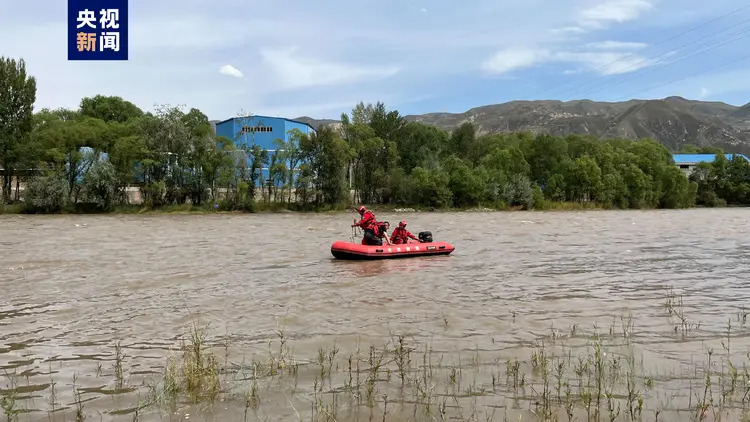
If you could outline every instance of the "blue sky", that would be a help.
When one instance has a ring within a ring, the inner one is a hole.
[[[19,2],[0,0],[0,55],[25,58],[29,72],[38,78],[37,108],[77,107],[82,97],[98,94],[118,95],[149,111],[158,103],[200,108],[211,119],[225,119],[241,112],[292,117],[338,118],[360,101],[381,101],[405,114],[433,112],[462,112],[473,107],[515,100],[540,99],[617,101],[632,98],[662,98],[673,95],[740,105],[750,101],[750,4],[734,0],[529,0],[521,1],[487,0],[452,1],[436,0],[382,0],[375,2],[281,0],[262,2],[235,0],[130,0],[129,58],[127,62],[67,62],[66,1],[34,0]],[[706,23],[742,7],[747,7],[714,22]]]

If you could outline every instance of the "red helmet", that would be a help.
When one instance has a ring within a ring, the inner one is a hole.
[[[361,206],[358,208],[358,212],[361,214],[364,214],[365,210],[366,211],[368,210],[364,207],[366,206]]]
[[[399,223],[399,227],[403,228],[406,227],[406,221],[402,221]]]

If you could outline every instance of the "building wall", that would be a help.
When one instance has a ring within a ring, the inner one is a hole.
[[[233,140],[236,146],[244,145],[248,146],[257,145],[269,152],[269,160],[279,146],[274,142],[278,139],[285,141],[289,140],[288,132],[294,129],[300,130],[304,134],[310,134],[315,131],[308,125],[304,123],[282,118],[263,116],[252,116],[241,118],[231,118],[216,124],[216,134],[227,138]],[[269,168],[262,168],[262,178],[266,180],[269,176]]]
[[[698,164],[692,163],[681,163],[677,165],[679,169],[688,176],[693,172],[697,165]]]
[[[224,121],[217,124],[217,135],[226,137],[234,141],[236,145],[252,145],[254,144],[266,149],[275,149],[274,139],[282,139],[286,140],[285,127],[285,119],[256,116],[246,118],[235,118]]]
[[[304,134],[311,135],[314,131],[314,129],[308,125],[303,123],[289,120],[285,120],[285,134],[294,129],[297,129]]]

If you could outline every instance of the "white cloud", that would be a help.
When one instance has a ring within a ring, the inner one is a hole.
[[[710,93],[710,92],[707,88],[703,87],[700,92],[700,93],[697,98],[698,100],[702,100],[706,98]]]
[[[587,44],[586,47],[594,49],[613,50],[623,50],[640,49],[644,48],[648,46],[648,44],[636,42],[607,41],[602,41],[600,42],[595,42]]]
[[[620,23],[636,19],[640,14],[653,8],[652,4],[646,0],[610,0],[599,4],[591,8],[583,10],[580,14],[583,25],[598,28],[610,22],[615,22]]]
[[[623,52],[605,51],[556,51],[552,52],[546,49],[526,49],[516,48],[503,50],[497,53],[482,64],[482,68],[487,72],[498,75],[520,69],[553,62],[576,63],[581,64],[590,70],[595,71],[603,75],[621,74],[632,72],[653,65],[656,61],[644,59],[640,56]],[[581,70],[565,70],[565,74],[577,73]]]
[[[349,101],[337,101],[322,103],[313,103],[293,104],[281,106],[267,106],[263,107],[263,114],[276,116],[299,117],[306,116],[316,118],[322,118],[322,116],[328,116],[329,119],[332,116],[338,117],[343,112],[348,112],[361,100],[357,99],[353,99]]]
[[[550,32],[554,33],[558,33],[562,34],[569,33],[579,34],[587,32],[585,29],[579,26],[567,26],[561,28],[551,29]]]
[[[528,49],[518,48],[513,48],[500,51],[483,63],[482,68],[486,71],[495,74],[501,74],[522,68],[533,66],[549,59],[549,52],[545,50]]]
[[[261,54],[263,62],[268,68],[278,84],[278,88],[285,89],[292,89],[317,86],[327,86],[349,84],[366,80],[387,78],[398,73],[399,68],[395,66],[361,66],[342,63],[328,62],[313,58],[304,58],[296,55],[297,47],[287,49],[261,49]]]
[[[241,78],[243,77],[243,73],[238,69],[231,65],[228,64],[223,66],[219,69],[219,72],[225,75],[232,76],[236,78]]]
[[[556,53],[555,58],[557,61],[570,62],[575,62],[583,64],[591,70],[596,71],[603,75],[608,75],[629,73],[655,64],[655,61],[645,59],[639,56],[620,52],[568,52],[564,51]]]
[[[579,11],[576,20],[576,25],[553,29],[552,33],[584,33],[593,30],[598,30],[607,28],[610,23],[621,23],[633,20],[637,18],[646,11],[653,9],[652,0],[604,0],[603,2],[595,6]]]
[[[626,52],[647,47],[646,43],[608,40],[593,42],[583,45],[583,52],[564,48],[565,43],[569,44],[574,40],[570,38],[558,37],[554,43],[559,45],[553,49],[550,40],[541,43],[538,49],[518,48],[503,49],[482,63],[481,68],[493,74],[501,74],[520,69],[551,62],[562,62],[582,64],[586,68],[605,75],[628,73],[653,65],[655,61],[645,59],[632,53],[627,55]],[[559,35],[574,34],[582,34],[594,29],[605,29],[610,22],[619,23],[635,19],[643,13],[653,7],[649,0],[605,0],[601,3],[578,12],[576,25],[552,29],[551,32]],[[567,74],[580,73],[582,69],[568,69],[562,73]]]
[[[26,58],[31,73],[38,77],[38,106],[77,106],[82,96],[100,93],[121,95],[148,109],[156,102],[194,105],[212,116],[225,117],[244,107],[259,112],[278,109],[286,114],[306,114],[304,110],[334,115],[338,105],[366,97],[376,101],[394,93],[409,99],[427,91],[437,95],[424,110],[430,111],[466,86],[483,88],[460,100],[466,104],[485,101],[495,89],[512,100],[522,89],[513,83],[481,85],[473,72],[508,74],[536,85],[556,84],[568,74],[579,73],[583,76],[623,73],[651,64],[636,56],[623,56],[638,49],[631,41],[651,42],[662,32],[676,33],[699,22],[711,9],[735,9],[732,0],[716,0],[709,6],[697,0],[600,0],[499,2],[495,0],[478,0],[457,8],[450,2],[386,2],[369,8],[367,19],[360,19],[361,11],[342,2],[302,3],[281,15],[274,13],[274,5],[262,3],[249,7],[243,0],[218,0],[214,8],[206,9],[199,0],[184,0],[177,10],[168,1],[147,2],[131,11],[129,62],[68,62],[58,39],[65,33],[65,5],[56,2],[43,10],[23,1],[5,14],[0,13],[0,51],[9,56]],[[711,98],[724,98],[722,92],[748,88],[747,72],[731,80],[699,80],[686,83],[683,95],[694,96],[705,86]],[[666,67],[664,79],[681,76],[696,64]],[[538,72],[523,72],[532,66],[558,74],[541,81],[532,81]],[[241,72],[242,80],[219,70],[227,64]],[[643,38],[631,38],[617,29],[642,34]],[[298,46],[290,51],[272,50],[279,46]],[[603,37],[591,31],[610,27]],[[534,16],[534,25],[528,25],[528,16]],[[640,24],[647,17],[647,32]],[[262,55],[259,48],[273,49]],[[675,59],[662,57],[662,64]],[[13,37],[24,31],[25,37]],[[409,13],[392,13],[404,9]]]

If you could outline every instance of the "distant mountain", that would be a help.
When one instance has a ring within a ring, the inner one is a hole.
[[[740,119],[750,119],[750,103],[749,103],[737,109],[732,113],[732,117],[734,117]]]
[[[311,117],[304,116],[293,119],[294,120],[300,121],[308,124],[317,130],[321,126],[326,125],[337,124],[341,122],[337,120],[327,119],[319,119],[321,120],[311,118]]]
[[[677,151],[687,144],[702,146],[717,146],[731,152],[750,153],[750,104],[739,107],[720,102],[710,102],[690,100],[680,97],[670,97],[660,100],[631,100],[623,102],[596,102],[588,100],[562,101],[516,101],[473,108],[463,113],[431,113],[420,115],[407,115],[404,119],[452,130],[466,122],[473,123],[479,135],[505,132],[526,131],[564,136],[570,134],[588,134],[603,138],[620,137],[634,139],[650,137],[659,141],[672,151]],[[299,118],[315,128],[340,121],[334,120],[319,120],[308,118]]]

